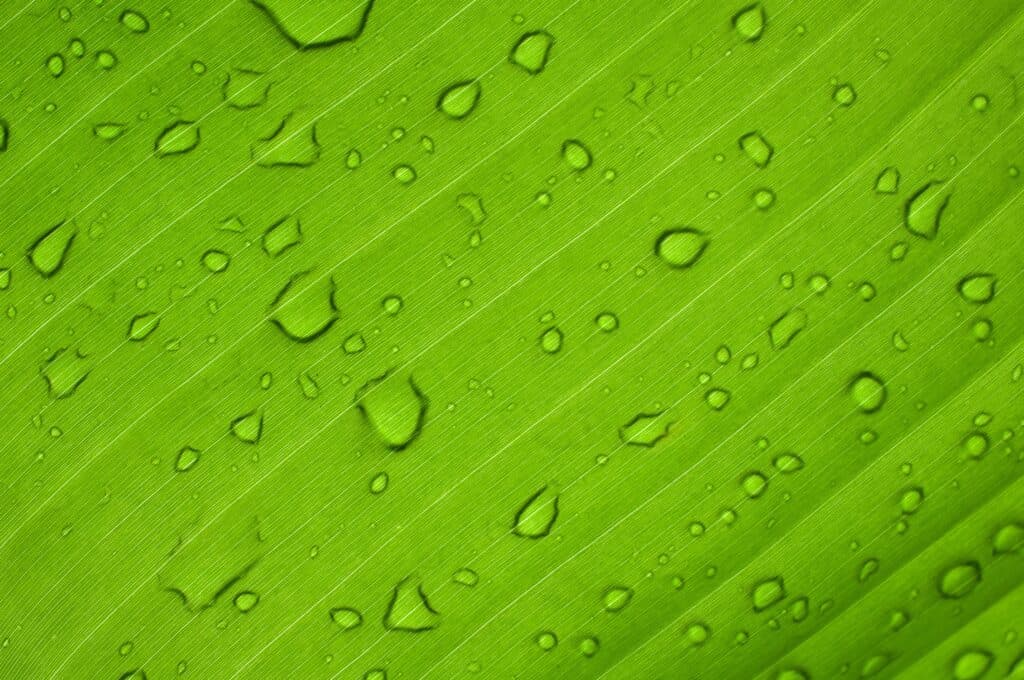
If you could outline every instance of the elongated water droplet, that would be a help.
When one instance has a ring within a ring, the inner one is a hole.
[[[959,653],[954,662],[953,669],[954,680],[978,680],[988,672],[992,665],[995,657],[990,651],[980,648],[970,648]]]
[[[561,351],[563,346],[564,336],[561,330],[555,325],[544,330],[541,334],[539,340],[539,344],[543,352],[550,354],[556,354]]]
[[[175,470],[179,472],[186,472],[192,469],[199,461],[201,456],[201,452],[193,447],[187,446],[179,450],[175,464]]]
[[[65,220],[53,226],[37,238],[29,247],[27,251],[28,260],[34,269],[44,278],[50,278],[61,270],[77,235],[77,227],[74,220]]]
[[[429,404],[427,397],[417,386],[411,376],[402,377],[392,372],[388,372],[365,383],[356,393],[355,400],[360,411],[381,440],[390,450],[399,451],[409,446],[422,431]]]
[[[271,257],[277,257],[302,242],[303,236],[301,221],[297,216],[290,215],[280,219],[267,228],[262,237],[262,246],[265,253]]]
[[[542,72],[546,66],[554,40],[553,36],[548,32],[541,30],[524,34],[517,42],[510,52],[509,59],[511,63],[521,68],[531,75],[536,75]]]
[[[776,456],[773,460],[773,465],[781,474],[791,474],[804,468],[804,460],[797,454],[790,452],[785,452]]]
[[[355,629],[361,626],[363,622],[363,617],[360,611],[351,607],[337,607],[331,609],[329,613],[331,620],[343,631],[347,632]]]
[[[786,597],[786,592],[782,576],[774,576],[758,582],[753,588],[751,592],[751,598],[755,612],[761,612],[767,609],[781,601]]]
[[[154,153],[159,157],[164,157],[185,154],[195,149],[201,141],[200,129],[197,123],[190,121],[183,121],[179,120],[166,127],[158,136],[154,145]]]
[[[742,136],[739,140],[739,147],[758,168],[766,168],[769,164],[774,154],[774,147],[764,138],[760,132],[752,131]]]
[[[655,244],[655,254],[670,267],[681,269],[691,268],[701,257],[707,248],[710,242],[707,236],[703,232],[692,227],[677,227],[663,232],[658,238]]]
[[[905,489],[900,496],[900,507],[903,513],[908,515],[916,513],[923,503],[925,498],[925,494],[923,488],[915,486]]]
[[[628,422],[619,428],[619,436],[621,441],[627,445],[649,448],[653,448],[658,442],[668,436],[670,428],[673,422],[663,411],[648,413],[639,413]]]
[[[994,297],[996,293],[997,279],[993,274],[987,273],[974,273],[964,277],[958,282],[957,289],[961,297],[967,302],[978,305],[985,304],[991,301]]]
[[[1005,555],[1020,552],[1024,547],[1024,523],[1014,522],[1010,522],[998,528],[994,535],[992,541],[994,555]]]
[[[512,533],[517,536],[529,539],[540,539],[549,535],[558,517],[559,511],[559,495],[548,486],[544,486],[528,498],[520,507],[514,517]]]
[[[603,596],[604,609],[609,612],[618,612],[625,608],[633,598],[634,592],[631,587],[618,585],[609,587],[605,592]]]
[[[445,89],[439,96],[437,103],[437,109],[452,120],[461,120],[473,112],[477,105],[481,96],[482,88],[478,80],[466,80],[454,84]]]
[[[145,16],[139,12],[131,9],[125,9],[120,16],[120,22],[129,30],[135,33],[146,33],[150,27],[149,22]]]
[[[433,608],[418,578],[414,577],[408,577],[397,584],[394,589],[383,620],[384,627],[390,631],[411,632],[415,633],[428,631],[437,628],[441,622],[440,614]]]
[[[251,591],[244,591],[237,594],[233,601],[236,608],[243,613],[249,613],[255,608],[259,601],[259,595]]]
[[[472,569],[464,567],[457,570],[452,577],[452,582],[456,584],[470,588],[475,587],[479,581],[479,577],[476,571]]]
[[[768,332],[771,344],[774,349],[779,350],[788,347],[799,333],[806,327],[808,319],[806,312],[802,308],[794,307],[776,319],[770,326]]]
[[[133,317],[130,322],[127,337],[129,340],[139,342],[144,340],[150,336],[157,328],[160,322],[160,316],[155,312],[146,312]]]
[[[971,593],[981,581],[982,573],[980,564],[974,561],[967,561],[949,567],[940,574],[937,586],[940,594],[945,598],[956,599],[965,597]]]

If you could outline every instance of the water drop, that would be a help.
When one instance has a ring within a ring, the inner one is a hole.
[[[706,392],[705,397],[706,402],[714,411],[722,411],[727,405],[731,398],[731,394],[728,390],[721,388],[714,388]]]
[[[556,354],[562,350],[564,336],[561,330],[555,325],[544,330],[539,337],[539,344],[543,352],[550,354]]]
[[[773,459],[773,465],[781,474],[791,474],[804,468],[804,460],[797,454],[790,452],[786,452],[778,455]]]
[[[836,86],[833,92],[833,101],[838,105],[842,107],[848,107],[855,103],[857,96],[856,92],[852,85],[848,83],[843,83]]]
[[[535,639],[536,643],[540,649],[546,652],[554,649],[557,647],[558,641],[557,635],[552,631],[543,631],[538,633]]]
[[[746,474],[741,481],[741,487],[750,499],[755,499],[763,495],[767,488],[768,484],[768,480],[763,473],[757,471],[753,471]]]
[[[971,100],[971,106],[976,112],[983,113],[989,108],[990,100],[988,96],[984,94],[975,94]]]
[[[582,172],[590,167],[592,163],[592,156],[589,150],[581,141],[575,139],[571,139],[563,142],[561,149],[562,156],[564,160],[574,172]]]
[[[248,110],[262,106],[268,98],[271,82],[265,73],[255,70],[235,68],[229,72],[221,88],[222,99],[228,106],[237,110]]]
[[[452,576],[452,582],[459,585],[471,588],[476,586],[479,581],[479,577],[476,571],[472,569],[463,567],[457,570]]]
[[[943,597],[951,599],[959,599],[971,594],[981,580],[982,572],[980,564],[974,561],[967,561],[949,567],[940,574],[937,584],[938,591]]]
[[[264,416],[262,410],[254,410],[236,417],[230,424],[229,431],[235,438],[244,443],[254,445],[260,442],[262,435],[264,420]]]
[[[881,378],[870,372],[865,371],[856,375],[849,383],[849,392],[859,410],[867,414],[874,413],[881,409],[887,398],[887,389]]]
[[[876,178],[874,189],[876,193],[890,195],[898,193],[900,181],[900,171],[896,168],[891,166],[883,169]]]
[[[760,188],[753,193],[753,200],[756,208],[760,210],[766,210],[774,205],[776,198],[774,191],[769,188]]]
[[[947,189],[944,181],[935,180],[927,183],[915,191],[907,200],[904,206],[904,225],[909,232],[927,240],[933,240],[939,231],[942,216],[953,193]]]
[[[415,633],[433,630],[440,625],[440,615],[432,606],[419,580],[413,576],[399,582],[394,589],[383,620],[384,627],[390,631],[411,632]]]
[[[363,335],[359,332],[355,332],[350,335],[343,341],[342,348],[346,354],[352,355],[360,353],[366,349],[366,342]]]
[[[118,138],[126,131],[127,127],[125,124],[114,122],[107,122],[94,125],[93,130],[94,136],[105,141],[112,141]]]
[[[261,167],[267,168],[276,167],[293,167],[300,168],[312,166],[320,159],[321,147],[318,140],[315,122],[298,123],[294,114],[290,112],[282,119],[277,128],[267,136],[256,141],[250,147],[251,158]]]
[[[618,612],[625,608],[630,602],[634,594],[633,589],[627,586],[616,585],[607,588],[603,596],[603,601],[605,610],[613,613]]]
[[[733,16],[732,21],[735,32],[745,41],[750,42],[754,42],[760,39],[763,34],[766,23],[766,18],[764,10],[760,2],[745,7],[740,10]]]
[[[923,488],[914,486],[906,489],[901,493],[899,504],[903,513],[908,515],[916,513],[922,504],[925,498],[925,494]]]
[[[578,647],[581,654],[588,658],[595,656],[598,652],[600,648],[600,643],[597,637],[589,636],[581,640]]]
[[[320,49],[356,40],[362,33],[374,4],[372,0],[345,0],[328,3],[320,2],[306,2],[299,0],[252,0],[253,4],[264,12],[267,17],[285,39],[300,51]]]
[[[559,511],[559,495],[548,486],[544,486],[529,497],[520,507],[514,517],[512,529],[513,534],[520,537],[530,539],[540,539],[549,535],[558,517]]]
[[[960,652],[953,663],[953,674],[954,680],[978,680],[988,672],[994,662],[994,655],[987,650],[979,648],[971,648]]]
[[[64,220],[51,227],[40,236],[30,245],[27,251],[28,260],[34,269],[44,278],[50,278],[60,271],[77,235],[77,226],[73,220]]]
[[[338,318],[338,311],[334,301],[335,283],[331,277],[317,278],[311,282],[307,280],[313,272],[307,271],[294,274],[275,297],[270,307],[272,315],[268,320],[287,337],[295,342],[304,343],[310,342],[320,337],[329,330]]]
[[[236,595],[234,599],[234,605],[241,613],[249,613],[259,603],[259,597],[256,593],[249,591],[243,591]]]
[[[473,225],[478,226],[482,224],[486,219],[487,215],[482,199],[476,194],[470,193],[459,194],[456,200],[456,206],[467,213]]]
[[[976,431],[968,434],[962,441],[962,448],[966,457],[973,460],[979,460],[985,456],[989,450],[990,444],[988,435],[980,431]]]
[[[222,273],[228,268],[231,258],[226,252],[220,250],[212,249],[206,251],[201,258],[203,266],[212,273]]]
[[[388,488],[389,482],[389,475],[385,472],[381,472],[374,476],[369,483],[369,489],[371,494],[378,495],[384,492]]]
[[[290,215],[282,218],[267,228],[262,236],[262,248],[269,257],[277,257],[303,241],[303,235],[301,221],[297,216]]]
[[[684,636],[688,642],[693,647],[699,647],[704,645],[711,636],[711,630],[707,625],[701,622],[694,622],[687,626],[684,631]]]
[[[199,462],[201,455],[200,451],[190,446],[186,446],[179,450],[175,464],[175,470],[178,472],[186,472],[190,470]]]
[[[994,297],[996,293],[997,279],[993,274],[985,273],[974,273],[964,277],[958,282],[957,287],[958,292],[962,298],[967,302],[978,305],[985,304],[991,301]]]
[[[412,166],[405,164],[401,164],[394,167],[392,171],[392,177],[400,183],[404,185],[412,184],[417,178],[417,174],[415,170]]]
[[[339,627],[341,631],[347,632],[355,629],[361,626],[363,622],[363,615],[359,610],[349,607],[337,607],[331,609],[329,613],[331,621]]]
[[[739,147],[758,168],[766,168],[769,164],[774,154],[774,148],[758,131],[752,131],[742,136],[739,140]]]
[[[59,78],[64,73],[65,67],[65,59],[59,54],[53,54],[46,59],[46,66],[50,74],[55,78]]]
[[[1017,522],[1009,522],[998,528],[993,537],[992,542],[994,555],[1006,555],[1020,552],[1024,547],[1024,524]]]
[[[709,245],[709,239],[703,232],[691,227],[680,227],[665,231],[658,238],[655,244],[655,254],[670,267],[684,269],[691,267],[699,260]]]
[[[101,50],[96,53],[95,57],[97,65],[104,70],[110,70],[117,66],[118,60],[115,54],[108,50]]]
[[[619,436],[621,441],[627,445],[649,448],[653,448],[658,442],[668,436],[670,428],[673,423],[666,415],[664,411],[649,413],[641,413],[635,416],[628,422],[619,428]]]
[[[154,143],[154,153],[159,157],[164,157],[188,153],[193,150],[199,145],[201,137],[198,124],[192,121],[178,120],[163,129]]]
[[[394,451],[403,450],[415,440],[422,430],[429,405],[429,401],[410,376],[404,377],[390,371],[368,381],[356,392],[355,401],[364,418],[386,447]]]
[[[751,598],[755,612],[761,612],[783,600],[786,596],[786,592],[782,576],[774,576],[758,582],[753,588],[751,592]]]
[[[770,326],[768,332],[770,341],[773,348],[779,350],[788,347],[795,338],[806,326],[808,319],[806,312],[802,308],[794,307],[776,319]]]
[[[135,316],[130,320],[127,336],[128,340],[132,341],[141,342],[150,336],[157,328],[160,322],[160,316],[155,312],[146,312]]]
[[[476,107],[481,96],[482,88],[478,80],[469,80],[456,83],[445,89],[440,95],[437,101],[437,109],[451,119],[460,120],[468,116]]]
[[[132,32],[140,34],[148,31],[150,26],[146,17],[139,12],[131,9],[125,9],[120,16],[120,23]]]
[[[861,565],[858,571],[858,580],[860,583],[864,583],[878,571],[880,564],[879,560],[875,558],[867,558]]]
[[[300,374],[297,380],[303,397],[310,400],[315,399],[319,396],[320,390],[317,380],[308,371]]]
[[[49,394],[55,399],[64,399],[72,396],[90,374],[93,365],[80,350],[72,350],[68,348],[61,348],[54,352],[44,363],[40,369],[40,373],[46,382]]]
[[[522,35],[510,52],[509,59],[511,63],[521,68],[531,75],[536,75],[542,72],[546,66],[554,40],[553,36],[549,33],[541,30]]]
[[[610,333],[618,329],[619,325],[618,317],[613,312],[602,312],[595,317],[594,321],[600,331],[604,333]]]

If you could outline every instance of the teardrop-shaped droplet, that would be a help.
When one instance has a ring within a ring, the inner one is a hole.
[[[760,2],[747,6],[738,11],[732,18],[732,23],[735,31],[742,39],[748,42],[756,42],[763,34],[766,23],[765,12]]]
[[[137,342],[141,342],[150,336],[157,328],[160,322],[160,316],[155,312],[146,312],[135,316],[130,320],[127,336],[128,340]]]
[[[264,418],[263,412],[257,409],[241,415],[235,418],[230,425],[230,432],[235,438],[244,443],[252,445],[258,444],[261,439],[263,430]]]
[[[680,227],[665,231],[658,238],[655,244],[655,254],[668,265],[673,268],[684,269],[692,267],[701,257],[707,248],[710,242],[706,234],[692,227]]]
[[[779,350],[788,347],[799,333],[806,327],[808,319],[806,312],[801,307],[794,307],[777,318],[769,327],[769,338],[773,348]]]
[[[61,270],[77,235],[77,227],[74,220],[65,220],[50,228],[37,238],[29,247],[27,253],[28,260],[34,269],[44,278],[50,278]]]
[[[530,539],[539,539],[549,535],[558,517],[559,511],[559,495],[548,486],[544,486],[527,499],[515,514],[512,531],[517,536]]]
[[[751,592],[751,598],[755,612],[760,612],[765,610],[783,600],[786,596],[786,592],[782,576],[772,576],[756,583]]]
[[[455,120],[461,120],[473,112],[479,101],[482,89],[478,80],[468,80],[455,83],[442,92],[437,101],[437,109],[448,117]]]
[[[961,297],[966,301],[970,303],[979,305],[988,303],[993,299],[996,293],[997,279],[993,274],[987,273],[974,273],[964,277],[958,282],[957,289]]]
[[[332,621],[343,631],[347,632],[355,629],[361,626],[363,622],[363,617],[360,611],[351,607],[337,607],[331,609],[329,614]]]
[[[605,610],[609,612],[619,612],[629,604],[633,597],[634,593],[633,589],[627,586],[618,585],[607,588],[604,594],[603,601]]]
[[[200,128],[196,122],[179,120],[166,127],[158,136],[154,146],[154,153],[159,157],[164,157],[184,154],[193,150],[199,145],[201,139]]]

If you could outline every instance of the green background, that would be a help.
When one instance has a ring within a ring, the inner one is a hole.
[[[775,678],[1024,676],[1024,566],[1022,228],[1024,5],[1014,0],[922,1],[506,0],[264,0],[279,19],[249,1],[6,0],[0,10],[0,220],[0,678],[166,678]],[[553,37],[546,65],[534,74],[509,58],[521,36],[537,30]],[[701,244],[687,267],[656,249],[661,235],[688,226]],[[458,120],[439,109],[442,92],[471,81],[480,99]],[[767,163],[755,163],[739,140],[754,131],[774,149]],[[880,378],[885,391],[851,389],[862,371]],[[886,167],[898,170],[897,187],[875,186]],[[785,452],[800,456],[796,471],[772,465]],[[210,268],[209,250],[227,253],[230,264]],[[359,624],[348,628],[336,608],[356,610]],[[191,446],[199,460],[187,470],[178,453]],[[283,219],[302,233],[265,232]],[[979,274],[980,296],[958,285]],[[414,168],[414,181],[398,181],[397,166]],[[301,49],[305,35],[335,43]],[[588,151],[562,156],[567,139]]]

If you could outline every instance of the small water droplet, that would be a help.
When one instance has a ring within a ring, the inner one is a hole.
[[[555,354],[561,351],[563,344],[564,336],[561,330],[555,325],[544,330],[539,337],[539,344],[543,352],[550,354]]]
[[[874,413],[881,409],[887,398],[887,389],[882,379],[873,373],[865,371],[858,374],[850,381],[848,389],[858,409],[863,413],[869,414]]]
[[[160,323],[160,316],[155,312],[146,312],[135,316],[130,320],[127,336],[128,340],[133,341],[140,342],[146,339],[156,330]]]
[[[857,95],[853,86],[848,83],[843,83],[835,86],[832,97],[834,102],[841,107],[848,107],[853,105],[857,99]]]
[[[212,273],[221,273],[228,269],[231,258],[226,252],[220,250],[212,249],[206,251],[202,256],[201,260],[204,267]]]
[[[741,481],[741,487],[750,499],[754,499],[758,498],[764,494],[768,486],[768,479],[764,474],[758,471],[753,471],[746,474]]]
[[[337,607],[330,610],[329,615],[332,622],[337,625],[341,631],[346,632],[353,630],[361,626],[363,622],[363,614],[358,610],[351,607]]]
[[[262,235],[262,248],[267,255],[275,258],[301,243],[303,239],[301,220],[296,215],[289,215],[280,219],[267,228]]]
[[[193,150],[199,145],[201,138],[200,130],[197,122],[180,120],[164,128],[158,136],[154,145],[154,152],[158,158],[184,154]]]
[[[891,166],[883,169],[877,176],[874,189],[876,193],[888,195],[896,194],[898,191],[901,177],[898,169]]]
[[[668,436],[672,422],[663,410],[658,412],[642,413],[635,416],[628,422],[619,428],[619,436],[621,441],[627,445],[649,448],[653,448],[658,442]]]
[[[774,349],[779,350],[788,347],[799,333],[806,327],[808,319],[807,314],[802,308],[794,307],[777,318],[770,326],[768,332],[771,344]]]
[[[139,12],[131,9],[125,9],[120,16],[120,23],[133,33],[146,33],[150,27],[149,22],[145,16]]]
[[[540,649],[546,652],[555,649],[558,644],[558,639],[556,634],[552,631],[543,631],[538,633],[535,639],[536,643]]]
[[[570,139],[563,142],[561,149],[562,156],[567,165],[575,172],[583,172],[591,166],[592,162],[592,156],[589,150],[581,141],[574,139]]]
[[[985,304],[991,301],[996,294],[997,278],[991,273],[974,273],[964,277],[957,283],[957,290],[962,299],[970,303],[978,305]]]
[[[249,613],[259,603],[259,596],[255,593],[251,591],[244,591],[237,594],[234,599],[234,605],[241,613]]]
[[[942,216],[950,200],[952,193],[944,181],[935,180],[925,184],[914,192],[907,200],[904,206],[904,225],[910,233],[927,240],[934,239],[940,228]]]
[[[178,472],[186,472],[190,470],[199,462],[201,455],[200,451],[190,446],[186,446],[179,450],[175,464],[175,470]]]

